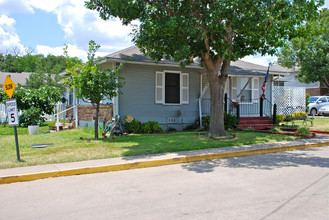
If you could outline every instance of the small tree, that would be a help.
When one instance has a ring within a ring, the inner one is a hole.
[[[298,80],[305,83],[316,82],[318,81],[323,82],[326,87],[329,88],[329,19],[329,9],[325,9],[321,11],[319,19],[314,20],[310,21],[301,27],[304,34],[303,35],[293,39],[284,46],[279,55],[279,63],[284,66],[290,68],[299,67],[298,72]]]
[[[68,76],[64,82],[72,88],[75,88],[75,93],[77,98],[80,98],[84,101],[90,103],[94,106],[96,110],[95,121],[95,139],[98,139],[98,123],[100,103],[104,98],[112,98],[117,96],[119,87],[121,89],[124,83],[120,80],[124,78],[119,76],[119,71],[122,66],[114,67],[105,70],[101,70],[98,65],[101,59],[96,59],[95,56],[96,51],[101,47],[91,40],[89,43],[88,61],[84,64],[75,62],[67,56],[67,47],[64,48],[65,54],[67,58],[67,65],[68,67],[66,71]]]

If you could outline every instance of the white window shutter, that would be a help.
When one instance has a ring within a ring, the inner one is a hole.
[[[253,85],[252,89],[253,99],[259,99],[259,78],[253,78]]]
[[[165,90],[164,92],[165,86],[165,76],[164,72],[156,72],[155,87],[155,103],[163,104],[164,102]]]
[[[188,104],[189,102],[189,74],[187,73],[182,73],[180,77],[182,78],[180,79],[181,85],[181,104]]]

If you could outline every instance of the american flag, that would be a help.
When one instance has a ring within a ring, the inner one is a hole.
[[[260,96],[264,99],[265,98],[265,94],[267,83],[269,72],[269,68],[270,70],[271,63],[269,63],[269,64],[265,78],[265,79],[261,88],[263,92],[262,96]]]

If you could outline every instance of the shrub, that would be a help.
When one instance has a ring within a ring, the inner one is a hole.
[[[145,124],[144,122],[141,126],[141,132],[144,133],[151,133],[151,127],[149,123],[147,121]]]
[[[224,116],[224,124],[225,130],[230,129],[236,129],[238,124],[238,121],[237,116],[230,113],[226,113],[225,111]]]
[[[140,127],[141,123],[137,120],[133,119],[130,123],[128,122],[127,121],[124,125],[124,128],[127,133],[139,133],[140,131]]]
[[[209,130],[210,120],[210,116],[209,115],[207,116],[202,117],[202,126],[205,130]]]
[[[177,129],[172,127],[168,127],[166,131],[169,132],[176,132],[177,130]]]
[[[238,121],[237,116],[230,113],[225,113],[224,116],[224,126],[225,130],[230,129],[236,129],[238,124]],[[209,130],[210,120],[210,116],[208,115],[209,116],[202,117],[202,125],[205,130]]]
[[[276,115],[276,120],[278,124],[282,122],[284,119],[284,115],[280,114]]]
[[[287,114],[284,119],[284,121],[289,122],[293,120],[293,115],[291,114]]]
[[[292,114],[293,119],[294,118],[303,119],[307,118],[307,114],[304,112],[296,112]]]
[[[161,127],[157,121],[150,121],[148,122],[149,124],[151,129],[151,133],[159,133],[163,132],[164,129]]]
[[[44,119],[41,115],[41,110],[38,108],[32,107],[28,109],[23,111],[23,112],[19,117],[19,122],[21,127],[26,127],[30,125],[43,125],[41,124],[45,121]]]
[[[311,134],[310,129],[309,127],[302,127],[298,128],[298,129],[296,133],[306,135],[310,135]]]

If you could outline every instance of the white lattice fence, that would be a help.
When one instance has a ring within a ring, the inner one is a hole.
[[[305,112],[306,107],[305,92],[305,88],[301,87],[290,87],[274,86],[273,89],[273,103],[277,103],[277,114],[281,114],[285,115],[294,113],[295,112]]]

